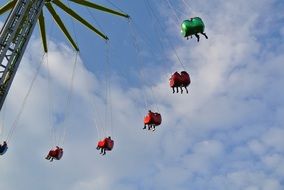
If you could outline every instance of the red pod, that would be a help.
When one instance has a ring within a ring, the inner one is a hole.
[[[177,72],[175,72],[171,77],[169,80],[170,84],[170,87],[176,87],[181,85],[182,79],[181,75]]]
[[[114,145],[114,141],[112,139],[108,138],[105,139],[106,144],[105,142],[106,146],[105,148],[107,148],[105,149],[111,151],[112,150]]]
[[[106,143],[105,140],[100,140],[102,141],[99,141],[97,146],[100,148],[104,148]]]
[[[62,158],[63,154],[63,149],[58,147],[59,148],[54,149],[49,151],[49,156],[50,156],[58,160],[60,160]]]
[[[56,150],[50,150],[49,152],[49,156],[54,157],[56,157]]]
[[[161,124],[162,120],[161,114],[157,113],[155,113],[153,118],[155,126],[156,125],[157,126]]]
[[[149,112],[148,115],[147,114],[144,118],[144,124],[152,124],[153,122],[154,113],[153,112]]]
[[[63,154],[63,150],[64,149],[60,148],[56,150],[56,154],[55,159],[60,160],[62,158]]]
[[[189,74],[185,71],[182,71],[181,74],[181,82],[182,86],[183,86],[187,87],[191,82]]]

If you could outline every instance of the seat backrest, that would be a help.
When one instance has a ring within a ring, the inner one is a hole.
[[[108,151],[112,150],[112,149],[114,145],[114,141],[108,138],[106,138],[106,150],[110,150]]]
[[[0,155],[4,155],[7,151],[8,150],[8,146],[1,146],[0,149]]]
[[[62,158],[63,154],[63,149],[61,148],[59,149],[57,149],[56,152],[56,157],[54,157],[58,160],[60,160]]]
[[[102,141],[101,139],[98,143],[98,147],[100,148],[104,148],[106,143],[104,138]]]
[[[171,77],[169,81],[170,82],[170,86],[172,87],[176,87],[180,85],[181,83],[181,75],[177,72],[175,72]]]
[[[183,86],[188,86],[191,82],[189,74],[185,71],[182,71],[181,74],[181,82]]]
[[[154,120],[154,124],[156,125],[160,125],[162,121],[162,119],[161,114],[157,113],[155,113]]]

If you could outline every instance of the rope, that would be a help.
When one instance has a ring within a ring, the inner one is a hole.
[[[195,12],[194,9],[184,0],[182,0],[182,1],[187,8],[193,13],[196,14],[196,10]]]
[[[78,56],[79,52],[76,52],[75,57],[75,58],[72,70],[70,86],[69,87],[69,92],[68,92],[66,104],[64,112],[64,114],[66,119],[68,117],[70,113],[70,109],[71,101],[73,93],[74,87],[74,81],[76,68],[78,60]],[[63,129],[63,135],[61,141],[62,143],[61,144],[63,145],[65,141],[67,127],[66,125],[62,125],[64,126]],[[65,123],[65,120],[64,121]]]
[[[103,127],[103,125],[101,121],[99,116],[97,115],[100,115],[96,112],[96,108],[95,110],[94,108],[94,122],[97,132],[98,140],[99,140],[101,135],[106,135],[107,132],[106,131],[105,127]],[[86,7],[84,8],[86,9],[88,13],[94,21],[99,28],[99,30],[103,32],[104,33],[105,33],[100,24],[94,16],[90,10],[90,8]],[[105,126],[107,126],[106,121],[107,123],[107,109],[106,107],[105,114]],[[101,129],[102,129],[100,134],[100,131],[98,125],[98,124],[97,120],[100,120]],[[95,100],[93,100],[93,107],[95,108]],[[106,95],[107,97],[107,87],[105,90]],[[107,39],[106,42],[108,41]],[[96,119],[97,118],[98,118],[100,119]]]
[[[106,68],[106,73],[107,81],[106,79],[107,85],[106,87],[108,92],[107,100],[109,108],[109,117],[110,115],[109,122],[110,134],[112,137],[113,131],[113,127],[112,123],[113,119],[112,104],[111,89],[111,70],[110,53],[110,44],[108,43],[106,43],[106,64],[107,70]]]
[[[66,138],[67,128],[66,124],[65,123],[66,119],[69,115],[70,113],[70,109],[71,101],[73,93],[74,87],[74,81],[76,68],[78,60],[79,52],[80,51],[76,51],[75,53],[75,57],[72,69],[71,80],[70,79],[69,90],[67,96],[66,104],[63,112],[64,114],[64,120],[62,124],[61,124],[63,127],[63,133],[61,137],[61,139],[59,135],[58,140],[58,144],[60,144],[63,146],[64,143]],[[79,46],[78,43],[77,33],[76,33],[74,21],[73,17],[70,17],[71,22],[72,26],[73,33],[75,38],[75,42],[77,46]],[[68,0],[68,7],[71,8],[70,3]]]
[[[99,140],[102,135],[105,134],[104,128],[102,127],[101,126],[101,131],[99,125],[102,126],[103,126],[102,123],[101,118],[97,112],[96,111],[95,106],[96,108],[95,104],[96,106],[95,102],[95,98],[91,98],[92,103],[92,107],[94,107],[93,111],[94,117],[93,116],[94,120],[94,123],[97,130],[98,140]]]
[[[108,104],[109,103],[108,100],[108,63],[107,63],[103,66],[105,66],[104,70],[105,74],[104,72],[105,87],[104,91],[105,90],[105,109],[104,112],[105,110],[104,121],[105,119],[104,124],[105,131],[104,136],[107,136],[108,130]]]
[[[156,96],[154,94],[153,88],[154,87],[150,86],[150,91],[152,98],[154,102],[154,106],[155,106],[158,112],[159,112],[159,106],[158,105]]]
[[[172,10],[176,18],[177,22],[177,24],[178,24],[180,20],[178,16],[171,3],[169,0],[166,0],[170,9]]]
[[[123,10],[113,3],[111,1],[107,0],[105,0],[118,10],[122,13],[126,14]]]
[[[132,30],[132,34],[134,41],[134,45],[137,52],[138,57],[139,56],[140,50],[140,48],[139,48],[137,40],[134,34],[135,34],[134,28],[132,24],[131,26],[131,22],[130,25]],[[152,86],[150,86],[150,91],[151,99],[153,100],[154,104],[155,108],[156,106],[157,111],[159,110],[156,97],[155,97]],[[145,104],[145,109],[146,111],[148,107],[149,109],[148,104],[148,103],[145,93],[143,93]],[[145,74],[143,70],[141,70],[140,73],[143,80],[145,80],[146,76],[145,78]],[[141,62],[141,59],[137,60]]]
[[[155,15],[153,10],[149,2],[150,1],[144,0],[146,1],[143,1],[147,9],[148,14],[150,15],[151,19],[153,22],[154,30],[156,31],[155,34],[159,34],[159,33],[161,34],[161,32],[157,32],[160,31],[162,27],[161,28],[161,23],[156,24],[157,22],[157,18],[155,18]],[[158,41],[161,47],[162,51],[162,53],[167,52],[167,50],[164,43],[162,43],[162,39],[161,36],[162,35],[157,35]],[[169,67],[165,67],[165,70],[166,68],[168,74],[171,74],[172,73],[172,69]],[[167,55],[163,56],[166,57],[167,57]]]
[[[104,116],[105,120],[103,125],[102,121],[101,120],[100,121],[101,117],[99,117],[99,113],[95,111],[97,110],[95,109],[94,110],[94,123],[97,131],[98,139],[99,140],[101,136],[106,136],[107,134],[108,125],[107,124],[107,113],[108,109],[106,105],[106,107]],[[90,8],[86,7],[85,8],[89,15],[94,21],[95,23],[98,27],[98,29],[104,33],[106,32],[101,28],[103,28],[97,20],[93,14],[90,10]],[[106,104],[108,104],[108,85],[105,79],[106,87],[105,91],[106,97]],[[95,100],[93,100],[93,107],[95,108]],[[109,40],[105,40],[107,44],[108,41]],[[98,126],[99,124],[101,127]],[[100,124],[97,123],[99,122]],[[110,126],[112,125],[111,123]],[[108,57],[107,59],[109,59]],[[101,131],[100,129],[101,128]]]
[[[94,124],[96,128],[97,132],[97,141],[101,140],[100,139],[100,135],[101,135],[99,130],[97,121],[96,120],[94,116],[94,120],[93,118],[94,122]]]
[[[75,42],[78,47],[79,45],[78,46],[78,41],[77,34],[75,29],[74,18],[73,17],[69,17],[71,21],[73,33],[75,38]],[[68,8],[72,9],[70,5],[70,2],[68,1],[67,0],[68,4]]]
[[[174,9],[171,3],[170,3],[172,8],[174,12],[177,12],[186,17],[188,17],[188,15],[184,13],[184,12],[177,9]]]
[[[153,19],[152,18],[154,18],[154,14],[153,16],[151,8],[149,5],[149,2],[147,1],[143,1],[146,7],[146,9],[151,18],[151,20],[153,21],[153,24],[156,36],[158,39],[159,45],[161,46],[161,50],[164,50],[165,52],[165,47],[163,43],[162,44],[161,34],[160,36],[161,32],[159,30],[158,31],[155,23],[155,19]]]
[[[84,8],[86,9],[88,13],[94,21],[96,25],[97,25],[99,30],[103,32],[102,33],[106,34],[105,33],[105,32],[102,28],[102,27],[99,23],[95,18],[91,11],[90,12],[90,8],[86,7]],[[107,41],[109,40],[104,40]]]
[[[139,55],[140,51],[140,50],[137,39],[135,35],[134,27],[133,26],[131,20],[129,20],[130,30],[131,36],[133,40],[133,45],[136,51],[138,60],[138,63],[141,63],[141,60]],[[144,98],[145,110],[147,110],[148,106],[148,101],[147,101],[145,93],[142,93]],[[140,72],[140,73],[143,79],[145,78],[143,71]]]
[[[24,98],[24,99],[20,108],[20,110],[16,116],[16,117],[13,123],[10,131],[9,132],[7,139],[7,144],[9,140],[10,141],[11,138],[16,128],[19,121],[20,117],[22,114],[27,101],[31,91],[34,84],[34,82],[35,82],[41,68],[43,61],[44,61],[45,53],[44,53],[42,57],[41,64],[39,64],[36,70],[36,72],[32,80],[31,85],[30,85],[26,95]]]
[[[188,5],[185,0],[182,0],[182,1],[185,5],[186,6],[190,9],[192,9],[191,6]]]
[[[185,69],[186,71],[186,69],[179,56],[178,55],[176,48],[174,46],[171,41],[168,41],[170,45],[174,51],[174,53],[176,57],[178,60],[178,61],[182,67],[184,71]]]
[[[51,137],[53,144],[53,146],[56,146],[58,141],[57,139],[55,126],[54,126],[53,122],[54,123],[52,115],[52,111],[54,110],[54,103],[52,94],[51,83],[50,71],[49,60],[49,54],[47,54],[47,62],[46,60],[47,66],[47,75],[48,91],[48,108],[49,120],[49,124],[51,128]]]
[[[161,31],[165,31],[165,28],[167,28],[163,25],[161,23],[158,17],[153,10],[153,9],[148,0],[144,0],[147,2],[148,6],[149,7],[151,12],[154,17],[154,18],[158,24],[159,28],[160,26]],[[176,49],[172,43],[167,37],[166,40],[167,40],[169,44],[171,49],[173,50],[174,54],[176,57],[179,63],[183,69],[183,70],[187,70],[186,69],[179,56],[176,50]]]

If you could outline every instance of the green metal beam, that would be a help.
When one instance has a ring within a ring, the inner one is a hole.
[[[45,4],[47,8],[53,17],[55,21],[58,25],[69,41],[72,45],[76,51],[79,51],[79,49],[69,33],[64,24],[57,13],[56,12],[51,4],[52,3],[47,3]]]
[[[40,32],[41,34],[43,46],[45,52],[47,53],[48,51],[46,36],[45,23],[44,17],[43,15],[43,11],[41,11],[41,12],[38,19],[39,21]]]
[[[90,2],[86,0],[69,0],[75,3],[83,5],[88,7],[95,8],[95,9],[109,13],[120,16],[127,18],[129,18],[131,17],[127,14],[114,10],[108,8],[92,2]]]
[[[15,6],[16,2],[15,0],[11,1],[6,4],[0,8],[0,15],[1,15],[10,10]]]
[[[81,23],[96,33],[101,37],[106,40],[108,40],[108,37],[104,34],[94,27],[88,22],[79,15],[74,11],[68,7],[63,3],[59,0],[53,0],[53,3],[57,5],[59,7],[64,11]]]

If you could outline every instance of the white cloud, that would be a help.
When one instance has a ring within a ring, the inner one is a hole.
[[[104,83],[86,68],[83,63],[84,58],[79,57],[74,80],[74,95],[70,107],[71,111],[66,115],[65,106],[75,54],[63,44],[50,42],[49,63],[52,92],[52,101],[51,120],[49,116],[49,108],[51,104],[47,81],[47,65],[43,65],[32,90],[6,155],[0,158],[0,167],[1,189],[76,189],[158,189],[199,190],[203,189],[234,190],[283,190],[283,92],[282,87],[284,80],[283,69],[283,45],[270,41],[270,29],[271,19],[262,20],[262,12],[268,12],[281,20],[284,17],[273,11],[274,4],[267,0],[255,1],[221,1],[217,0],[212,2],[198,1],[189,4],[205,20],[206,29],[209,39],[202,38],[198,44],[195,39],[181,41],[177,48],[178,53],[189,71],[192,79],[188,95],[172,94],[168,86],[169,70],[165,68],[153,87],[154,95],[163,118],[163,124],[154,132],[142,131],[144,110],[143,93],[151,100],[152,93],[148,86],[143,89],[139,87],[128,89],[115,82],[112,87],[113,133],[115,144],[114,150],[105,157],[100,156],[95,148],[98,134],[94,123],[96,119],[100,133],[105,123],[104,115],[105,105]],[[38,66],[41,62],[40,41],[33,38],[24,57],[6,102],[6,120],[5,131],[9,130]],[[64,148],[65,152],[62,160],[51,164],[43,158],[54,143],[51,130],[52,126],[59,128],[56,133],[61,135],[63,127],[68,128]],[[166,21],[170,31],[176,31],[175,20]],[[187,14],[192,17],[192,11],[181,4]],[[176,62],[170,70],[177,70],[181,67]],[[169,15],[168,6],[164,6],[163,14]],[[177,62],[173,52],[169,57],[172,61]],[[257,28],[263,20],[262,29]],[[121,76],[112,76],[118,80]],[[279,34],[284,33],[279,27]],[[268,39],[262,39],[263,35]],[[154,103],[151,108],[155,109]]]

